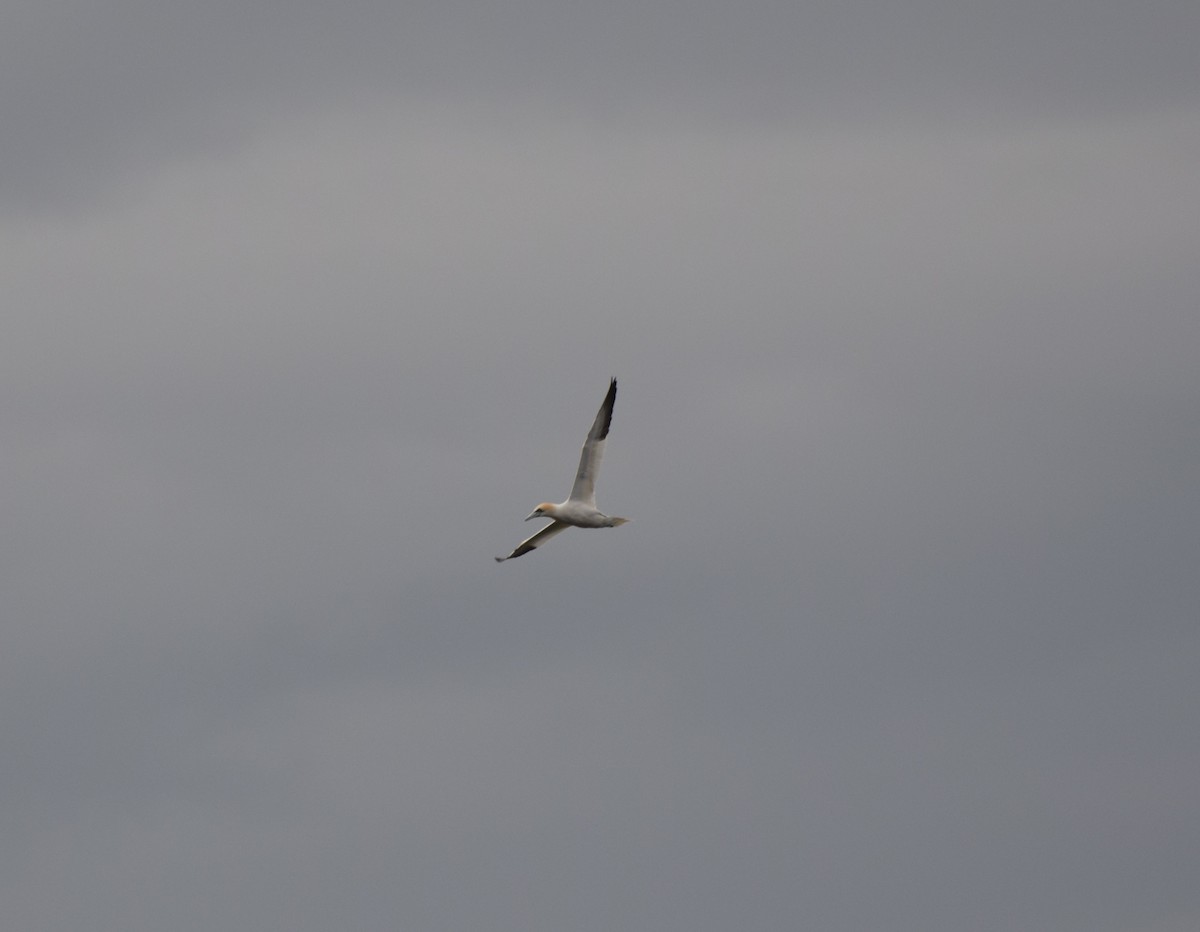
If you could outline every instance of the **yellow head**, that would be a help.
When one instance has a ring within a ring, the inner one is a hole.
[[[537,518],[547,517],[554,518],[557,511],[557,506],[552,503],[544,502],[539,504],[529,516],[524,520],[526,521]]]

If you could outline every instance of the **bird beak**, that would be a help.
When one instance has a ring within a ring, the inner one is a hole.
[[[544,515],[540,511],[536,510],[523,520],[525,521],[531,520],[535,518],[544,517]]]

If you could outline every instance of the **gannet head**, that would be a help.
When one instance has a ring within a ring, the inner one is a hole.
[[[537,506],[531,514],[524,519],[526,521],[537,518],[546,517],[554,517],[557,511],[557,507],[554,503],[543,502]]]

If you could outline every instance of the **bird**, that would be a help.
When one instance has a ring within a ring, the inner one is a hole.
[[[506,556],[496,556],[495,561],[501,562],[521,556],[537,548],[569,527],[592,528],[617,527],[627,523],[631,519],[608,516],[597,509],[595,499],[595,483],[611,421],[617,389],[617,379],[612,377],[607,393],[584,442],[573,486],[567,499],[560,503],[541,502],[524,520],[528,521],[537,518],[550,518],[552,522],[521,543]]]

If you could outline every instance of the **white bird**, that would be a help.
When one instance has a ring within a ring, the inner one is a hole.
[[[611,422],[617,387],[616,379],[612,378],[605,398],[583,445],[579,465],[570,495],[564,502],[556,504],[545,502],[539,504],[525,520],[544,517],[553,519],[551,523],[518,545],[509,555],[495,557],[497,563],[518,557],[538,547],[570,526],[586,528],[616,527],[629,522],[627,518],[608,516],[598,510],[595,501],[595,482]]]

